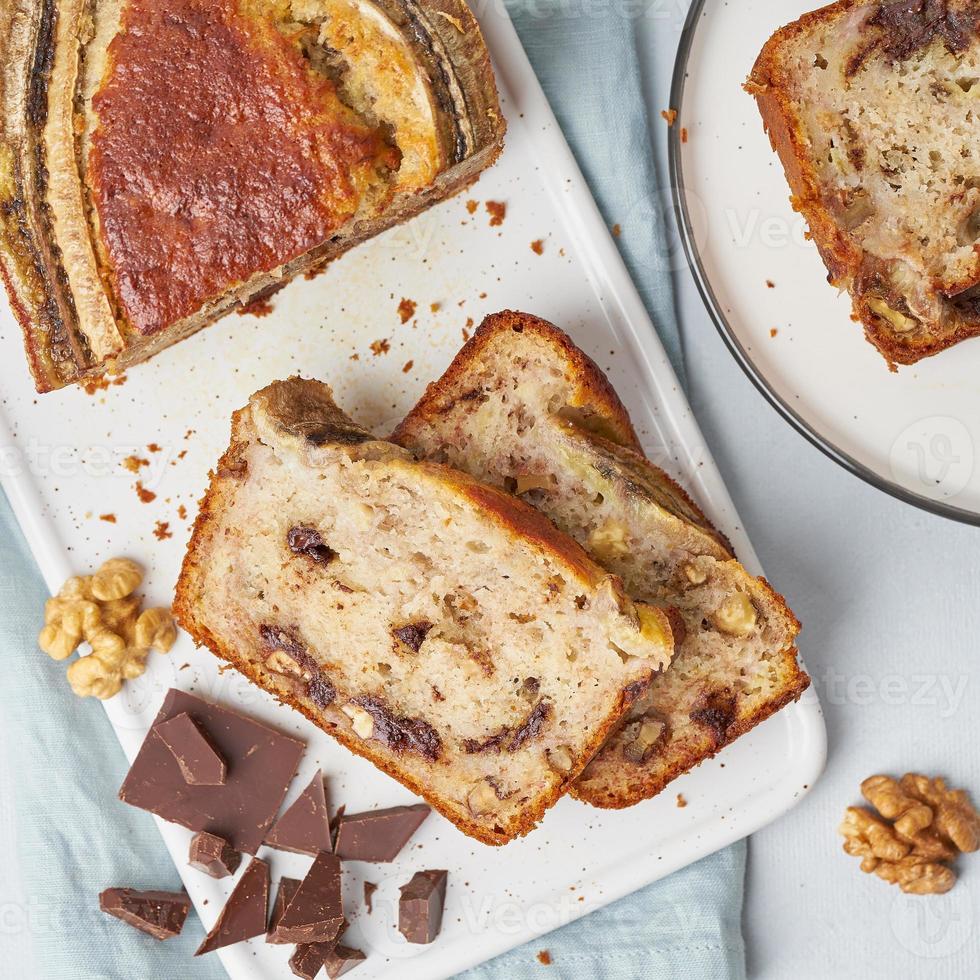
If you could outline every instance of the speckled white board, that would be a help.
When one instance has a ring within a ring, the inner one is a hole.
[[[167,603],[207,473],[227,443],[230,413],[267,382],[297,372],[327,380],[352,416],[383,433],[447,365],[469,330],[488,312],[510,307],[535,312],[561,324],[607,371],[626,402],[649,455],[688,486],[752,568],[756,561],[665,355],[549,110],[508,19],[496,10],[483,19],[510,126],[505,153],[497,166],[465,193],[338,260],[313,281],[299,280],[273,298],[273,313],[263,317],[233,315],[129,373],[124,384],[89,394],[77,389],[36,397],[20,352],[20,334],[5,306],[0,315],[0,381],[7,434],[0,434],[0,476],[50,587],[114,554],[128,553],[149,565],[146,592],[153,603]],[[623,812],[603,812],[567,799],[560,802],[532,835],[498,850],[470,841],[440,817],[431,816],[393,865],[347,864],[344,892],[352,925],[346,940],[371,954],[357,976],[428,980],[449,975],[578,917],[752,831],[794,805],[819,774],[824,760],[824,728],[817,699],[809,694],[654,800]],[[176,685],[245,710],[305,739],[308,751],[287,803],[303,789],[316,766],[324,768],[333,807],[343,803],[351,810],[411,802],[412,795],[272,699],[182,637],[169,657],[153,654],[147,674],[106,706],[126,753],[134,755],[168,687]],[[451,869],[443,933],[432,947],[408,946],[394,928],[398,886],[425,866]],[[161,831],[205,924],[211,926],[232,883],[214,881],[184,866],[190,832],[161,823]],[[287,949],[253,941],[218,953],[235,980],[289,977]],[[302,875],[310,860],[265,849],[275,877]],[[371,916],[363,910],[361,880],[379,883]],[[488,200],[506,203],[504,223],[491,227]],[[416,303],[415,314],[403,324],[397,308],[404,298]],[[131,455],[147,461],[135,474],[124,463]],[[62,683],[62,667],[52,664],[51,683]],[[683,791],[689,806],[677,808],[676,793]]]

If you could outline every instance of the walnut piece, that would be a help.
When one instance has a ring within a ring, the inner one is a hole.
[[[861,869],[899,886],[904,893],[921,895],[946,893],[955,885],[956,873],[948,864],[959,852],[976,851],[980,845],[980,817],[963,790],[950,790],[941,778],[932,779],[910,772],[899,780],[883,775],[873,775],[862,783],[861,790],[866,800],[877,810],[877,814],[860,807],[849,807],[839,831],[845,839],[844,852],[861,858]]]
[[[67,676],[73,691],[80,696],[94,696],[104,700],[118,693],[125,681],[140,676],[145,670],[146,659],[150,648],[167,653],[176,639],[176,628],[169,609],[153,608],[141,611],[142,599],[133,593],[142,580],[142,571],[136,563],[128,559],[109,559],[94,575],[69,578],[57,595],[48,600],[45,606],[45,624],[38,637],[39,646],[54,659],[65,660],[84,641],[91,645],[91,655],[80,658],[69,666]]]

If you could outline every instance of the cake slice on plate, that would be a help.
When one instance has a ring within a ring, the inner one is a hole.
[[[489,58],[479,28],[463,0],[25,0],[0,6],[0,268],[24,335],[27,356],[37,389],[46,391],[122,370],[248,302],[468,185],[501,151],[504,128]]]
[[[810,13],[775,33],[760,53],[745,87],[756,99],[771,142],[783,164],[792,192],[792,205],[805,216],[833,284],[851,293],[854,317],[862,322],[867,338],[892,365],[912,363],[980,333],[980,148],[977,138],[977,101],[980,96],[980,5],[974,0],[843,0]]]
[[[586,765],[613,727],[670,658],[674,643],[668,618],[661,610],[628,600],[618,578],[606,572],[532,507],[447,466],[415,461],[409,452],[357,428],[335,405],[325,384],[295,378],[264,388],[234,417],[231,446],[220,461],[202,505],[177,587],[174,611],[189,634],[345,744],[420,794],[469,835],[496,845],[528,831]]]
[[[795,639],[800,625],[779,595],[763,580],[750,575],[685,491],[644,457],[624,407],[600,369],[555,326],[527,314],[507,312],[488,317],[439,380],[432,384],[392,437],[420,457],[443,462],[507,489],[532,504],[583,545],[597,563],[621,577],[631,597],[672,609],[677,647],[671,666],[653,681],[572,788],[572,794],[601,807],[626,807],[658,793],[673,779],[710,756],[780,708],[799,697],[810,682],[797,663]]]

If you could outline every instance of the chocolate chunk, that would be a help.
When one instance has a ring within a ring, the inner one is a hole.
[[[368,695],[352,698],[353,703],[363,708],[372,718],[374,722],[373,738],[397,752],[412,751],[434,761],[441,755],[441,739],[433,727],[423,719],[396,715],[381,698]]]
[[[274,942],[307,943],[320,943],[336,941],[344,924],[341,890],[341,868],[339,859],[331,853],[321,852],[287,905],[272,933]]]
[[[304,744],[250,718],[173,688],[167,695],[153,727],[186,712],[202,725],[229,766],[224,786],[188,785],[174,756],[153,731],[147,736],[119,792],[123,801],[195,831],[205,830],[225,839],[231,847],[254,855],[271,826],[304,750]]]
[[[194,955],[202,955],[265,933],[270,883],[269,866],[262,860],[253,858],[229,897],[216,922]]]
[[[410,806],[402,806],[341,816],[338,822],[334,851],[342,860],[358,860],[376,862],[392,862],[431,811],[430,807],[424,803]]]
[[[288,962],[289,967],[294,975],[305,980],[313,980],[324,966],[327,957],[337,943],[324,943],[307,943],[297,945]]]
[[[305,555],[318,564],[327,564],[336,557],[336,553],[325,544],[319,532],[314,528],[306,526],[294,526],[287,532],[287,540],[288,546],[293,553]]]
[[[469,754],[491,752],[498,755],[502,750],[509,752],[516,752],[529,740],[540,735],[546,721],[551,715],[552,707],[549,702],[541,700],[534,707],[522,723],[515,728],[505,726],[482,741],[467,738],[463,742],[464,750]]]
[[[394,636],[402,643],[413,651],[418,652],[433,624],[427,621],[415,622],[392,630]]]
[[[360,950],[338,944],[328,953],[323,965],[327,976],[333,980],[353,969],[366,959],[366,955]]]
[[[372,902],[374,894],[379,886],[375,883],[365,880],[363,884],[363,889],[364,901],[367,912],[371,914],[373,910]]]
[[[283,913],[302,882],[298,879],[290,878],[284,876],[281,880],[274,904],[271,918],[266,938],[267,943],[280,944],[286,942],[275,937],[275,932]]]
[[[310,654],[294,631],[267,624],[260,624],[259,630],[263,645],[268,652],[282,651],[294,660],[303,673],[306,684],[306,693],[318,708],[324,708],[336,699],[336,689],[317,662]]]
[[[275,822],[265,839],[266,845],[280,850],[315,856],[321,852],[332,850],[329,820],[322,771],[318,771],[304,792]]]
[[[153,730],[173,755],[186,782],[193,785],[219,786],[225,784],[227,769],[226,762],[214,747],[206,732],[188,713],[182,713],[154,726]]]
[[[190,901],[186,892],[142,891],[126,888],[108,888],[100,894],[100,909],[161,941],[180,935],[190,907]]]
[[[400,888],[398,929],[408,942],[422,944],[433,942],[440,931],[448,876],[447,870],[429,870],[416,873],[409,883]]]
[[[226,840],[216,835],[201,831],[194,835],[190,844],[188,864],[210,876],[217,879],[233,875],[241,863],[241,854],[229,846]]]

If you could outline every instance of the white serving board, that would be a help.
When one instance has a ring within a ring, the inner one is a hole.
[[[771,148],[754,99],[740,89],[763,45],[773,32],[819,4],[812,0],[703,0],[693,6],[681,45],[672,100],[680,115],[673,131],[674,187],[688,214],[686,242],[704,298],[737,359],[768,398],[794,426],[835,460],[870,483],[916,505],[969,523],[980,524],[980,339],[972,339],[896,373],[864,338],[862,327],[851,320],[850,298],[827,285],[827,273],[814,244],[805,240],[806,222],[791,209],[783,168]],[[677,140],[682,127],[689,134],[686,144]]]
[[[91,568],[110,555],[128,554],[148,564],[147,595],[152,603],[168,603],[195,508],[211,467],[227,443],[230,414],[258,387],[296,371],[327,380],[355,418],[384,432],[446,366],[460,345],[466,321],[509,306],[536,312],[564,326],[605,367],[628,405],[644,443],[653,458],[689,486],[750,567],[758,565],[653,328],[564,141],[507,17],[493,9],[483,19],[510,128],[503,160],[470,191],[344,256],[314,281],[299,280],[274,298],[274,313],[264,318],[233,315],[129,373],[127,383],[90,396],[77,389],[36,397],[21,355],[19,332],[6,308],[0,321],[0,381],[8,433],[0,437],[2,482],[49,586],[55,590],[69,573]],[[563,799],[532,835],[498,850],[470,841],[439,816],[430,817],[394,865],[347,864],[344,891],[352,924],[347,941],[371,954],[357,976],[426,980],[451,975],[585,914],[757,829],[797,802],[823,769],[826,735],[818,701],[809,694],[654,800],[623,812],[605,812]],[[126,753],[133,757],[168,687],[176,685],[244,710],[306,740],[309,750],[287,801],[294,799],[318,765],[327,773],[333,808],[344,802],[349,811],[412,801],[411,794],[261,692],[182,636],[170,656],[151,655],[148,673],[105,706]],[[408,946],[394,928],[398,885],[426,866],[451,870],[443,933],[432,946]],[[189,831],[160,823],[161,832],[206,927],[213,923],[231,886],[185,868]],[[253,941],[218,953],[234,980],[286,979],[288,949]],[[301,875],[310,860],[264,849],[275,877]],[[142,504],[122,460],[133,453],[150,461],[140,478],[156,499]],[[370,917],[362,911],[361,882],[364,877],[381,884]],[[415,320],[402,326],[396,309],[403,296],[419,303]],[[485,201],[507,202],[503,225],[490,227]],[[167,520],[174,537],[157,541],[153,525]],[[64,666],[51,662],[50,683],[64,683]],[[374,356],[369,345],[385,338],[389,352]],[[679,791],[689,800],[682,810],[674,801]],[[544,239],[540,257],[529,245]],[[481,202],[472,215],[466,200]]]

